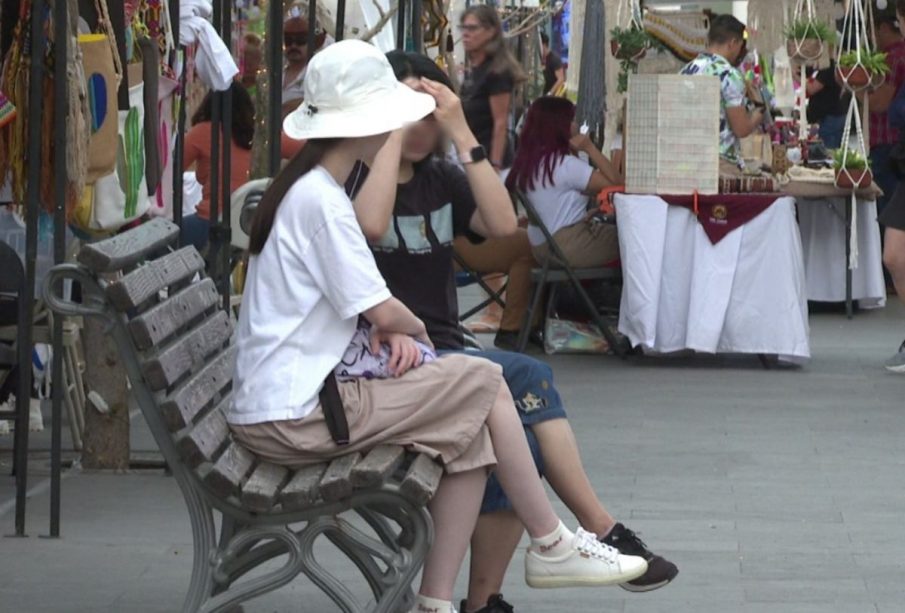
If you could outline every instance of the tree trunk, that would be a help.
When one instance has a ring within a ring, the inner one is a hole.
[[[120,362],[117,350],[112,338],[104,332],[104,322],[96,318],[89,317],[84,320],[83,341],[86,359],[86,370],[85,377],[87,389],[100,397],[102,406],[100,410],[90,398],[86,408],[82,463],[85,468],[96,469],[110,469],[124,471],[128,469],[130,457],[130,427],[127,376]]]

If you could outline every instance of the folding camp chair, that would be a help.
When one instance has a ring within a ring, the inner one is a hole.
[[[462,258],[454,251],[453,256],[454,261],[458,269],[456,276],[456,284],[458,288],[465,287],[470,285],[477,284],[487,293],[488,298],[464,313],[460,313],[460,320],[465,321],[481,311],[492,303],[496,303],[504,309],[506,305],[502,296],[508,285],[508,280],[498,292],[492,289],[486,282],[481,274],[469,268]]]
[[[582,281],[593,280],[621,280],[621,269],[604,267],[594,268],[574,268],[570,266],[561,249],[531,203],[523,193],[517,192],[516,197],[527,213],[531,223],[540,229],[544,236],[548,247],[548,256],[540,263],[541,267],[532,270],[532,281],[534,285],[534,295],[524,318],[517,345],[519,351],[524,352],[528,343],[531,325],[544,293],[548,286],[553,286],[544,315],[547,316],[555,303],[555,288],[558,284],[569,283],[585,308],[591,320],[600,330],[615,353],[621,357],[626,355],[627,349],[617,338],[582,285]]]

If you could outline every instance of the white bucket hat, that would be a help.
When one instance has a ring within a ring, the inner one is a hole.
[[[390,132],[422,119],[436,109],[435,99],[429,95],[416,92],[398,81],[386,57],[373,45],[357,40],[346,40],[331,45],[313,57],[308,66],[304,84],[304,103],[286,117],[283,124],[284,132],[292,139],[345,138],[365,137]]]

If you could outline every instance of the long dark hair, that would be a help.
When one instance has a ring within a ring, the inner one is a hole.
[[[565,156],[570,154],[571,127],[575,116],[575,104],[564,98],[546,96],[538,99],[529,107],[516,155],[506,181],[506,185],[510,190],[533,191],[538,179],[541,185],[554,185],[553,175],[557,166]]]
[[[474,16],[481,25],[494,31],[494,35],[485,48],[488,58],[491,73],[498,74],[509,74],[515,83],[519,84],[527,80],[527,75],[517,60],[508,48],[503,35],[503,27],[497,10],[489,4],[472,5],[463,12],[460,21],[463,25],[468,16]]]
[[[313,139],[307,141],[302,150],[294,156],[284,168],[277,175],[264,194],[257,208],[252,224],[249,240],[249,252],[253,255],[260,254],[264,247],[272,229],[277,211],[286,194],[296,181],[320,164],[325,154],[342,139]]]
[[[254,120],[255,112],[252,100],[246,89],[238,81],[233,81],[229,89],[232,103],[232,122],[231,131],[234,142],[239,146],[245,149],[251,149],[255,126]],[[192,118],[192,124],[196,125],[203,122],[210,122],[213,108],[213,92],[211,91],[205,97]]]

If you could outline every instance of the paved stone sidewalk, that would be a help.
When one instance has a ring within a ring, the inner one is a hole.
[[[902,402],[905,378],[886,374],[881,365],[905,335],[905,310],[895,307],[882,312],[860,314],[852,323],[837,315],[812,316],[813,361],[802,371],[762,371],[755,359],[673,359],[622,362],[612,358],[576,356],[551,359],[594,484],[615,515],[640,532],[651,547],[677,562],[682,572],[673,587],[639,596],[618,589],[533,591],[523,585],[520,557],[510,571],[504,591],[519,611],[578,611],[644,613],[884,613],[905,611],[905,409]],[[38,538],[47,528],[46,464],[36,459],[29,513],[29,539],[0,539],[0,610],[16,612],[178,612],[188,581],[192,542],[185,508],[175,483],[155,470],[126,475],[69,473],[64,481],[63,539],[54,541]],[[246,604],[247,612],[334,611],[330,603],[303,579],[278,593]],[[7,477],[9,454],[0,451],[0,534],[12,532],[12,480]],[[325,547],[324,559],[363,594],[363,582]],[[139,450],[153,446],[137,422],[134,441]],[[0,449],[8,448],[10,439],[0,439]]]

